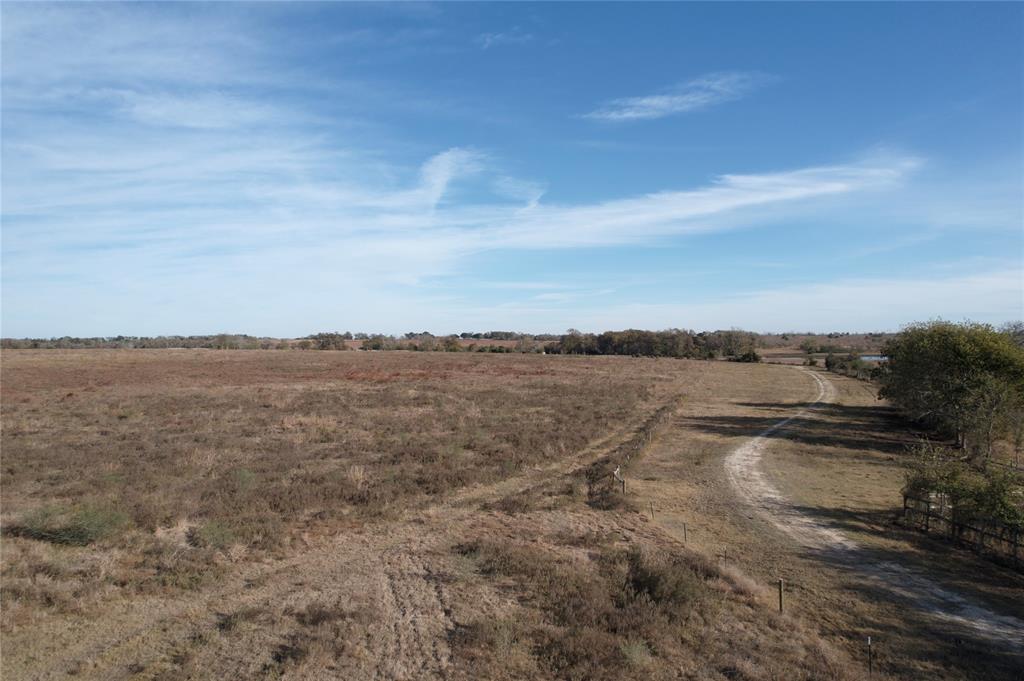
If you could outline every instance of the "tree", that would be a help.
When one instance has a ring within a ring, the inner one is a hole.
[[[1005,324],[1000,328],[1001,332],[1006,334],[1019,346],[1024,347],[1024,321],[1013,321]]]
[[[364,350],[384,350],[388,341],[387,337],[380,334],[376,334],[363,341],[361,348]]]
[[[347,337],[351,338],[351,334],[343,334],[331,332],[321,332],[308,337],[318,350],[347,350],[348,348],[345,342]]]
[[[957,445],[974,458],[981,454],[988,458],[994,438],[1011,429],[1012,415],[1024,405],[1024,349],[1014,343],[1009,334],[999,332],[987,325],[969,323],[959,324],[937,321],[909,326],[884,345],[883,352],[888,359],[883,368],[880,396],[890,399],[913,419],[926,423],[955,437]]]

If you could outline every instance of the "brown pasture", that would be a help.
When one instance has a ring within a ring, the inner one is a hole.
[[[722,482],[721,457],[738,441],[757,432],[764,409],[778,414],[807,397],[806,376],[792,367],[636,358],[386,352],[51,350],[2,353],[2,672],[4,679],[77,678],[614,679],[862,679],[867,675],[854,620],[829,618],[804,601],[782,615],[774,611],[772,562],[791,559],[761,540]],[[806,465],[828,466],[828,475],[860,477],[864,465],[878,480],[848,487],[841,505],[884,510],[900,470],[890,457],[816,460],[821,443],[805,439],[777,459],[803,503],[825,506],[827,497],[798,474]],[[626,468],[627,494],[622,503],[604,504],[589,473],[619,463],[623,452],[653,431],[653,440]],[[937,669],[890,657],[875,679],[907,669]],[[836,445],[874,450],[875,431],[859,432]],[[908,622],[861,605],[852,610],[896,628]],[[828,598],[842,585],[825,573],[808,585]],[[968,678],[956,655],[937,678]],[[683,519],[700,530],[685,547],[676,533]],[[667,407],[673,415],[651,432],[645,428]],[[868,516],[880,546],[894,540]],[[735,549],[728,562],[718,556],[725,543]],[[812,571],[795,555],[792,570]]]

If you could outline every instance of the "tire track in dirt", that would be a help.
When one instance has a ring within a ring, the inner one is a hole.
[[[454,627],[442,588],[428,564],[413,555],[405,552],[385,557],[381,580],[381,597],[378,603],[378,615],[390,623],[380,644],[382,654],[374,678],[397,679],[446,678],[451,661],[451,654],[445,635]]]
[[[938,584],[923,573],[893,562],[875,560],[871,552],[835,528],[802,512],[769,481],[762,470],[762,458],[770,443],[770,437],[786,428],[794,419],[809,417],[823,406],[836,400],[836,390],[829,380],[811,371],[801,370],[813,378],[818,392],[814,402],[795,414],[774,424],[729,453],[725,460],[725,469],[730,483],[742,500],[759,511],[772,524],[802,547],[829,561],[856,572],[874,588],[886,591],[932,618],[1024,656],[1024,620],[1000,614]]]

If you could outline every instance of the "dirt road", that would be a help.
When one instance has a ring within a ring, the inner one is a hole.
[[[895,678],[964,679],[1020,679],[1024,668],[1024,577],[897,524],[904,473],[903,463],[915,436],[867,383],[790,366],[761,365],[745,369],[744,380],[691,385],[689,398],[669,429],[636,467],[633,489],[641,505],[654,508],[657,524],[676,537],[721,562],[728,560],[766,586],[786,579],[786,607],[856,659],[864,660],[866,638],[873,637],[876,665]],[[731,366],[719,371],[741,372]]]
[[[829,379],[811,371],[805,371],[815,382],[818,394],[807,408],[779,421],[731,452],[725,459],[725,466],[729,480],[739,497],[746,503],[754,507],[794,541],[806,549],[819,553],[821,559],[855,570],[876,588],[890,591],[927,616],[955,625],[967,636],[978,636],[1024,654],[1024,622],[1016,617],[999,614],[958,593],[942,587],[922,573],[890,561],[879,561],[865,548],[837,529],[803,512],[772,485],[763,472],[763,455],[773,441],[768,437],[779,432],[784,438],[787,425],[795,419],[812,415],[824,405],[836,401],[837,392]]]

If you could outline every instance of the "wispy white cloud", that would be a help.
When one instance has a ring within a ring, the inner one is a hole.
[[[482,49],[486,50],[492,47],[506,45],[522,45],[532,42],[536,37],[531,33],[523,31],[520,27],[515,26],[508,30],[500,32],[485,32],[477,35],[474,40],[475,44]]]
[[[447,300],[443,313],[432,320],[440,328],[515,328],[539,333],[572,327],[588,331],[629,328],[665,329],[670,328],[716,329],[737,327],[763,331],[897,330],[909,321],[935,318],[1000,323],[1024,316],[1024,303],[1021,299],[1024,271],[1018,265],[1005,262],[989,271],[945,272],[938,269],[916,275],[867,278],[840,278],[825,282],[751,289],[731,294],[694,294],[691,299],[670,303],[624,302],[610,290],[588,290],[573,298],[555,296],[529,297],[496,305],[468,305],[462,300]]]
[[[723,72],[705,75],[659,93],[649,95],[614,99],[587,113],[583,117],[598,120],[616,122],[656,119],[706,108],[722,103],[739,99],[760,87],[770,82],[773,78],[764,74],[749,72]]]
[[[264,45],[250,34],[235,36],[226,23],[210,22],[206,41],[176,45],[173,38],[190,35],[188,16],[171,14],[157,28],[147,28],[145,12],[134,7],[115,13],[104,6],[73,11],[48,10],[41,15],[16,12],[15,25],[5,24],[5,115],[10,91],[18,93],[18,106],[5,117],[4,164],[19,171],[4,174],[5,291],[34,292],[65,286],[115,290],[126,277],[152,290],[187,290],[215,273],[253,291],[265,290],[260,278],[274,270],[316,289],[364,290],[367,281],[408,287],[437,276],[451,276],[480,252],[558,249],[648,243],[667,236],[712,232],[759,224],[763,212],[794,210],[811,202],[898,187],[913,171],[917,162],[906,154],[771,173],[723,175],[700,187],[573,204],[545,200],[546,181],[514,176],[483,151],[457,146],[415,158],[394,159],[358,144],[335,125],[325,134],[289,107],[288,98],[261,105],[248,96],[252,71],[275,88],[293,87],[288,71],[256,68],[265,63]],[[700,86],[721,93],[742,90],[741,79],[721,77]],[[195,50],[211,67],[197,76],[189,60],[176,60],[179,51]],[[86,45],[70,45],[71,57],[56,55],[47,46],[66,34]],[[68,109],[87,110],[88,116],[49,116]],[[525,32],[511,31],[512,40],[525,40]],[[150,71],[140,80],[139,61]]]
[[[60,84],[74,86],[100,79],[113,86],[153,81],[186,84],[206,84],[260,80],[262,70],[244,66],[266,65],[262,58],[265,54],[258,26],[241,15],[228,16],[218,13],[204,17],[201,31],[186,9],[173,8],[156,18],[145,5],[136,7],[96,3],[74,6],[41,3],[29,5],[6,4],[3,11],[4,69],[6,85],[19,87],[30,86],[37,88]]]
[[[537,301],[552,302],[559,302],[559,303],[572,301],[579,298],[581,294],[569,292],[547,292],[535,295],[532,299]]]
[[[796,203],[838,195],[890,188],[899,185],[920,163],[912,157],[900,157],[876,162],[817,167],[753,175],[725,175],[700,188],[657,193],[591,204],[576,205],[538,204],[530,210],[507,216],[499,225],[485,229],[489,243],[521,248],[554,248],[634,243],[665,235],[703,233],[731,228],[730,214],[745,209]],[[755,218],[748,221],[747,225],[757,223]]]
[[[812,214],[827,221],[865,205],[897,205],[922,231],[950,214],[923,193],[913,202],[891,200],[916,177],[921,161],[906,153],[889,152],[833,164],[716,176],[702,183],[654,193],[627,193],[603,200],[559,201],[547,177],[522,177],[492,151],[419,140],[414,147],[386,135],[364,136],[338,112],[365,97],[402,101],[403,90],[367,87],[315,111],[329,117],[329,125],[308,116],[303,104],[337,97],[338,91],[302,79],[270,57],[279,45],[225,10],[211,14],[198,38],[185,5],[162,6],[156,23],[145,6],[45,5],[37,12],[4,6],[3,277],[4,321],[16,320],[12,335],[202,332],[230,327],[256,333],[286,333],[341,325],[366,329],[510,327],[556,329],[571,325],[700,325],[713,318],[714,308],[615,307],[582,290],[601,290],[607,282],[585,286],[547,274],[536,283],[512,266],[499,275],[512,281],[467,283],[467,271],[486,257],[551,257],[545,251],[659,243],[685,235],[753,229]],[[611,120],[698,108],[747,93],[756,85],[735,73],[693,80],[673,95],[680,99],[606,106]],[[950,191],[948,205],[959,208],[955,221],[1020,225],[1004,211],[978,212]],[[478,310],[466,303],[466,291],[484,285],[495,298],[523,296],[525,300]],[[761,304],[822,306],[827,296],[791,299],[761,291]],[[728,324],[747,325],[740,302],[725,300],[723,310],[738,316]],[[529,41],[521,31],[513,40],[493,37],[480,47]],[[604,319],[601,309],[623,315]],[[345,39],[375,41],[370,35]]]
[[[493,180],[492,187],[496,194],[507,197],[511,199],[525,202],[528,207],[534,207],[539,203],[546,191],[546,185],[539,182],[504,175],[500,175]]]
[[[533,290],[548,290],[574,288],[562,283],[558,283],[549,281],[482,281],[475,284],[487,288],[530,291]]]
[[[850,279],[747,291],[696,302],[673,304],[625,304],[584,311],[572,322],[585,329],[604,329],[624,325],[642,328],[666,328],[680,325],[701,329],[738,327],[767,331],[828,330],[851,329],[874,330],[897,330],[909,321],[939,318],[997,323],[1024,316],[1024,269],[1005,266],[997,270],[962,273],[936,273],[905,277],[898,276]]]
[[[452,181],[457,178],[473,174],[480,171],[484,159],[483,155],[476,151],[462,148],[452,148],[436,155],[426,161],[421,169],[422,185],[422,190],[426,195],[431,206],[435,206],[441,200]]]
[[[261,102],[217,91],[207,92],[203,91],[181,95],[163,92],[148,93],[131,90],[113,90],[108,93],[120,106],[121,110],[127,115],[142,123],[165,127],[179,127],[203,129],[219,129],[249,127],[282,120],[284,114],[271,106]]]
[[[339,267],[351,272],[368,272],[384,280],[407,283],[450,272],[459,260],[484,251],[562,249],[642,243],[666,236],[714,232],[759,224],[757,215],[738,216],[742,211],[797,208],[810,202],[897,187],[919,163],[914,158],[900,157],[763,174],[722,176],[703,187],[644,195],[596,203],[561,204],[520,196],[526,203],[508,202],[507,194],[491,195],[494,171],[485,154],[455,147],[428,158],[406,184],[364,183],[359,177],[337,174],[328,182],[323,170],[338,164],[360,166],[360,158],[325,151],[299,138],[266,138],[266,144],[218,141],[185,135],[179,143],[135,157],[126,149],[122,158],[108,154],[102,140],[49,146],[43,141],[17,149],[22,178],[5,182],[5,209],[33,228],[13,222],[5,232],[5,249],[23,254],[13,273],[42,272],[27,266],[33,252],[55,263],[52,245],[59,242],[67,251],[62,263],[70,271],[92,268],[93,261],[80,261],[80,250],[99,248],[130,256],[136,264],[155,257],[166,268],[179,261],[220,260],[239,253],[273,262],[284,251],[334,253]],[[475,201],[443,201],[457,180],[478,194]]]

